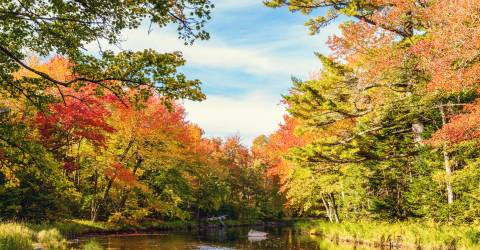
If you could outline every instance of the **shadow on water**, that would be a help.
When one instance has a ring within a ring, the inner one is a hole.
[[[170,250],[183,249],[219,250],[242,249],[268,250],[273,249],[300,249],[309,250],[338,249],[370,249],[348,245],[343,245],[330,241],[325,240],[321,237],[316,236],[302,235],[298,233],[291,227],[261,227],[253,229],[269,233],[266,238],[256,238],[248,237],[248,233],[251,228],[242,228],[212,229],[204,230],[196,232],[171,232],[155,234],[139,235],[120,235],[102,236],[81,238],[71,246],[75,249],[80,249],[88,240],[94,240],[98,242],[107,249],[112,250],[134,250],[143,249],[147,250],[160,249]]]

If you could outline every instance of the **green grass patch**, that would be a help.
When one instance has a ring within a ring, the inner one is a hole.
[[[67,221],[46,223],[35,224],[27,223],[27,226],[33,230],[39,232],[43,230],[49,230],[54,228],[58,230],[64,237],[70,238],[78,235],[92,233],[106,232],[110,231],[121,230],[121,227],[112,224],[101,222],[93,222],[89,220],[65,220]]]
[[[71,238],[82,235],[89,234],[99,234],[123,232],[142,231],[156,231],[179,230],[184,230],[198,227],[198,223],[194,221],[149,221],[139,224],[117,224],[105,222],[93,222],[89,220],[80,220],[76,219],[74,220],[67,220],[59,222],[40,223],[38,224],[27,223],[26,225],[34,231],[39,232],[43,230],[48,230],[54,228],[58,230],[64,237]]]
[[[428,222],[407,222],[387,223],[365,222],[354,223],[348,222],[337,224],[329,223],[324,221],[314,220],[312,221],[301,221],[296,223],[296,228],[305,233],[322,236],[331,240],[357,242],[361,242],[371,244],[378,246],[391,244],[412,247],[420,247],[430,249],[480,249],[480,228],[472,226],[461,226],[447,225]]]

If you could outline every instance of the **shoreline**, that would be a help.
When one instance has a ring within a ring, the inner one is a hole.
[[[41,224],[25,223],[25,225],[35,231],[56,228],[68,239],[72,239],[80,237],[87,237],[113,235],[146,234],[166,232],[192,232],[196,231],[222,228],[223,226],[217,223],[200,223],[196,221],[175,221],[153,222],[137,225],[121,225],[104,222],[94,222],[82,220],[71,220],[67,221]],[[224,222],[226,228],[246,227],[258,227],[265,226],[269,227],[292,226],[295,224],[295,220],[288,220],[276,220],[260,222],[245,222],[234,220],[227,220]]]
[[[296,234],[303,235],[315,241],[326,241],[338,245],[378,248],[403,249],[480,249],[480,225],[449,225],[430,222],[345,222],[336,224],[314,219],[284,219],[282,220],[242,222],[243,221],[229,220],[224,222],[227,228],[254,227],[292,227]],[[41,231],[48,231],[55,230],[69,242],[84,238],[115,236],[129,236],[150,235],[174,233],[194,233],[223,228],[219,223],[204,223],[196,221],[152,221],[139,225],[117,225],[104,222],[95,222],[80,220],[71,220],[52,223],[34,224],[26,222],[16,224],[22,225],[32,232],[39,235]]]

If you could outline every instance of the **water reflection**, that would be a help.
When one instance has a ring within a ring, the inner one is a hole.
[[[157,234],[141,235],[121,235],[98,237],[80,238],[77,243],[71,246],[77,249],[81,249],[82,245],[93,238],[108,250],[147,250],[160,249],[171,250],[197,249],[206,250],[220,250],[243,249],[249,250],[284,249],[320,250],[327,249],[363,249],[348,245],[336,245],[318,237],[299,234],[289,227],[278,227],[276,228],[257,228],[257,230],[268,232],[268,236],[262,239],[257,239],[253,240],[248,237],[249,228],[239,228],[217,229],[204,230],[197,232],[174,232]]]

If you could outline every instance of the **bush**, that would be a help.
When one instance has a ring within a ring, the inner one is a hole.
[[[0,250],[29,250],[33,249],[33,242],[32,240],[34,235],[32,231],[26,227],[20,224],[14,223],[7,223],[3,224],[0,224]]]
[[[48,230],[43,230],[39,232],[37,236],[39,244],[40,243],[41,244],[43,248],[50,250],[59,250],[66,249],[66,241],[57,229],[50,229]]]
[[[85,250],[103,250],[104,248],[97,242],[93,240],[91,240],[85,244],[83,248]]]

